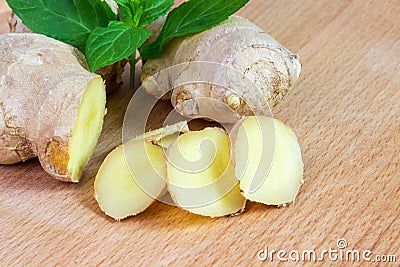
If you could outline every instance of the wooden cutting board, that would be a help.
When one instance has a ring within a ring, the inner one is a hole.
[[[284,208],[269,207],[249,202],[245,213],[237,217],[213,219],[198,216],[168,205],[156,203],[140,215],[120,222],[113,221],[101,212],[93,196],[94,177],[101,162],[109,151],[121,142],[121,126],[125,108],[133,92],[127,88],[127,83],[109,97],[107,114],[103,134],[82,182],[76,185],[55,181],[43,172],[37,160],[10,166],[0,166],[0,265],[145,265],[231,265],[254,266],[270,263],[271,259],[261,262],[257,257],[261,249],[293,251],[314,250],[319,254],[325,249],[334,249],[344,252],[351,249],[372,251],[371,260],[377,255],[397,255],[397,267],[400,262],[400,36],[400,5],[398,0],[372,1],[253,0],[240,14],[258,24],[291,50],[300,54],[303,67],[302,76],[294,90],[274,112],[275,116],[293,128],[299,137],[305,165],[304,184],[294,205]],[[158,125],[171,107],[166,101],[159,105],[153,114],[152,129]],[[347,247],[340,250],[337,245],[338,239],[346,240]],[[323,264],[333,264],[326,254]],[[279,260],[275,254],[272,263],[277,264]]]

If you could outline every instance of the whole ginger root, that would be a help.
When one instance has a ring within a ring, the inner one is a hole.
[[[141,80],[145,89],[148,93],[159,97],[170,98],[175,109],[184,116],[213,118],[221,122],[234,122],[244,116],[249,116],[277,105],[291,89],[300,76],[301,66],[298,56],[292,53],[254,24],[247,20],[238,16],[232,16],[226,21],[204,32],[173,40],[164,47],[164,51],[161,57],[154,59],[148,59],[143,66]],[[237,71],[239,75],[231,76],[224,74],[224,68],[209,71],[208,83],[195,83],[185,80],[185,76],[191,76],[196,71],[190,68],[191,63],[201,61],[205,62],[201,71],[206,72],[209,67],[206,62],[217,63],[227,69],[232,68]],[[187,63],[186,68],[182,67],[178,74],[156,76],[159,72],[168,68],[183,63]],[[150,79],[155,78],[163,87],[174,88],[171,94],[163,95]],[[162,26],[165,19],[160,19],[150,27],[156,33]],[[243,88],[242,78],[247,77],[253,88]],[[228,88],[219,85],[226,84],[228,79],[233,88]],[[177,83],[177,79],[186,83],[180,87]],[[224,105],[215,104],[215,100],[219,103]]]
[[[88,71],[85,58],[79,51],[71,46],[43,35],[31,33],[11,33],[0,35],[0,110],[0,164],[12,164],[38,156],[43,169],[55,178],[66,181],[78,182],[84,168],[94,150],[102,128],[105,111],[106,94],[103,79],[99,76]]]

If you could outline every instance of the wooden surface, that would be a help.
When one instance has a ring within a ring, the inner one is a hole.
[[[94,176],[101,161],[110,150],[121,141],[120,129],[125,106],[132,93],[125,85],[110,97],[104,131],[94,156],[82,182],[77,185],[54,181],[42,171],[37,160],[11,166],[0,166],[0,265],[98,265],[208,265],[231,265],[254,266],[268,264],[257,259],[257,254],[261,249],[310,250],[337,249],[337,239],[346,239],[349,249],[369,250],[376,254],[397,254],[397,267],[400,262],[400,25],[400,1],[291,0],[253,0],[240,14],[254,21],[291,50],[300,54],[303,67],[301,79],[293,91],[273,114],[294,129],[301,144],[305,166],[304,183],[295,204],[287,208],[268,207],[260,204],[248,203],[246,212],[238,217],[214,219],[204,218],[158,202],[139,215],[117,223],[100,212],[93,195]],[[163,103],[154,114],[160,118],[170,105]],[[323,263],[329,266],[333,262],[326,258]]]

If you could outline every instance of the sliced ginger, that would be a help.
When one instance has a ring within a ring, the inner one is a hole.
[[[166,184],[165,179],[165,170],[164,166],[165,158],[165,154],[161,148],[149,142],[142,140],[134,140],[118,147],[109,154],[101,166],[95,180],[94,186],[96,199],[101,209],[109,216],[118,220],[137,214],[145,210],[164,190]]]
[[[295,135],[291,128],[285,125],[279,120],[267,117],[250,117],[242,122],[238,130],[234,147],[235,165],[235,172],[237,177],[240,181],[240,187],[244,196],[250,200],[270,205],[283,205],[294,201],[297,194],[302,183],[303,165],[301,153],[299,144]]]
[[[189,131],[186,121],[184,121],[176,124],[172,125],[145,133],[116,148],[106,157],[99,170],[94,183],[95,195],[100,207],[106,214],[115,219],[119,220],[132,215],[135,215],[143,211],[157,198],[165,192],[166,186],[165,153],[160,145],[156,145],[166,139],[172,142],[176,139],[179,133]]]
[[[182,208],[196,214],[213,217],[223,216],[236,213],[244,209],[245,199],[240,193],[239,186],[235,176],[233,166],[230,161],[229,138],[226,132],[218,128],[207,128],[201,131],[191,132],[181,135],[175,143],[168,150],[167,174],[168,180],[168,189],[176,204]]]
[[[154,130],[147,132],[133,139],[134,140],[138,140],[142,139],[151,142],[164,148],[167,148],[178,138],[179,134],[188,132],[189,130],[187,123],[187,121],[180,121],[180,122],[170,125]]]
[[[185,122],[143,134],[112,151],[103,163],[96,177],[95,186],[96,198],[102,210],[108,215],[118,220],[143,211],[161,194],[165,192],[166,185],[173,200],[180,207],[190,212],[205,216],[216,217],[239,213],[244,210],[246,199],[270,205],[283,205],[293,202],[302,183],[303,165],[300,148],[295,135],[291,129],[278,120],[267,117],[258,116],[248,118],[241,122],[234,132],[235,141],[231,144],[227,132],[218,128],[206,128],[201,131],[189,131]],[[161,144],[168,148],[166,158]],[[179,137],[175,133],[183,133]]]

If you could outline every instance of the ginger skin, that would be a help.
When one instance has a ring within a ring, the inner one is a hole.
[[[200,117],[211,118],[223,123],[232,123],[245,116],[257,115],[267,109],[275,107],[289,92],[300,76],[301,66],[298,56],[292,53],[250,21],[237,16],[232,16],[226,21],[206,31],[173,40],[164,47],[164,52],[160,58],[146,60],[142,70],[141,80],[145,89],[148,93],[164,99],[171,98],[172,105],[181,114],[188,117]],[[193,83],[201,77],[193,77],[192,62],[205,62],[203,68],[199,70],[206,73],[211,64],[207,66],[207,62],[220,64],[223,68],[209,71],[207,78],[210,83]],[[184,63],[188,63],[179,70],[171,74],[156,76],[161,70]],[[158,84],[166,88],[174,88],[171,92],[163,96],[152,81],[155,77]],[[160,19],[149,28],[157,33],[163,24],[165,19]],[[237,71],[237,75],[227,77],[226,72],[230,67]],[[243,85],[242,78],[246,77],[253,86],[249,88]],[[220,85],[227,84],[229,79],[229,88]],[[178,86],[180,82],[186,83],[182,86]]]

